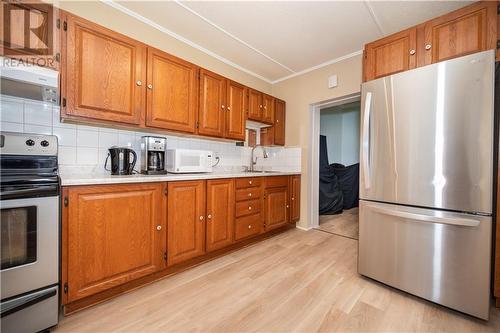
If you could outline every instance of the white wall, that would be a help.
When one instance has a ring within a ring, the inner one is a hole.
[[[340,163],[346,165],[351,165],[359,162],[359,147],[360,115],[359,102],[346,109],[337,107],[321,110],[320,123],[320,134],[327,136],[327,142],[329,163]]]

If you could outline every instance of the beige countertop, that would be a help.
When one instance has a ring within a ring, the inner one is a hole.
[[[108,173],[96,172],[83,173],[65,172],[60,172],[61,184],[63,186],[90,185],[105,184],[135,183],[154,182],[165,182],[172,181],[195,180],[216,179],[231,178],[254,177],[272,176],[295,175],[301,174],[301,172],[283,171],[251,172],[237,172],[225,171],[208,173],[188,174],[175,174],[171,173],[164,175],[149,175],[137,174],[121,176],[115,176]]]

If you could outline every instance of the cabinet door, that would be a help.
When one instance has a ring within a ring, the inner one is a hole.
[[[425,39],[424,43],[419,43],[419,58],[422,53],[424,61],[423,65],[429,64],[489,49],[496,49],[496,25],[497,1],[483,1],[463,8],[446,15],[437,18],[426,23],[423,28]]]
[[[287,223],[289,219],[288,216],[289,207],[288,206],[288,187],[277,187],[279,188],[266,189],[264,198],[265,204],[265,208],[264,212],[265,216],[265,231],[270,230],[281,226]]]
[[[244,141],[245,139],[246,118],[247,100],[247,88],[244,86],[235,82],[227,80],[227,109],[225,123],[225,138],[240,140]]]
[[[224,137],[224,124],[226,113],[226,108],[225,104],[226,96],[226,79],[221,76],[204,69],[200,69],[200,84],[199,113],[198,120],[199,124],[198,133],[205,135],[220,137]]]
[[[262,101],[262,95],[263,94],[258,91],[251,89],[249,89],[248,96],[248,119],[256,121],[262,121],[262,116],[263,116],[262,112],[263,108]]]
[[[4,29],[0,35],[0,55],[25,61],[30,64],[34,63],[39,66],[48,67],[59,70],[60,54],[60,29],[57,25],[57,20],[59,17],[59,9],[49,4],[39,3],[32,1],[7,2],[3,1],[0,7],[0,15],[3,18],[2,23]]]
[[[219,249],[231,244],[233,242],[234,218],[234,208],[235,204],[234,195],[234,181],[231,179],[224,179],[222,180],[211,180],[207,181],[207,220],[206,243],[207,252]]]
[[[261,128],[260,131],[260,145],[268,146],[273,145],[274,145],[274,128],[272,127],[268,127],[266,128]]]
[[[63,271],[66,267],[68,290],[67,302],[69,302],[86,297],[160,270],[165,267],[164,255],[166,244],[165,234],[166,226],[166,203],[162,184],[76,186],[68,189],[68,204],[63,215],[68,217],[63,222],[63,232],[67,237],[67,248],[62,250],[67,252],[67,261],[63,263]]]
[[[299,220],[300,218],[300,175],[293,175],[295,176],[290,176],[290,187],[289,185],[290,193],[290,222],[295,222]]]
[[[276,99],[275,106],[275,118],[273,128],[274,126],[274,145],[285,145],[285,124],[286,116],[285,102],[281,100]]]
[[[263,101],[262,105],[263,105],[262,117],[262,121],[266,123],[273,124],[274,120],[275,108],[275,98],[271,96],[264,94],[263,95]]]
[[[190,63],[161,51],[152,48],[148,48],[147,102],[146,119],[146,125],[164,129],[194,133],[195,129],[195,120],[197,109],[197,84],[198,67]]]
[[[170,265],[182,262],[205,253],[205,181],[183,181],[179,182],[168,182],[168,239],[167,243],[168,251],[168,264]]]
[[[416,64],[416,28],[410,28],[368,44],[365,47],[366,58],[364,62],[364,76],[367,81],[379,78],[385,76],[415,68]]]
[[[74,116],[98,120],[135,124],[141,124],[145,106],[146,46],[139,42],[80,18],[67,14],[67,32],[63,56],[62,85],[62,97],[66,99],[66,108],[63,101],[62,116],[70,117]]]

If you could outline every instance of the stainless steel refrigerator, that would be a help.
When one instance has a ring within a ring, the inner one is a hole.
[[[495,53],[491,50],[415,69],[367,82],[362,85],[361,115],[359,256],[358,269],[360,274],[437,303],[483,319],[488,319],[490,296],[490,280],[493,196],[494,97]]]

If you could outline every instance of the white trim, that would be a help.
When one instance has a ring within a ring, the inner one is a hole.
[[[305,228],[307,227],[301,227],[303,226],[296,225],[296,228],[303,231],[308,231],[314,229],[310,227]]]
[[[300,71],[273,81],[271,81],[271,84],[275,84],[286,80],[295,77],[302,75],[321,68],[341,61],[363,54],[363,50],[358,50],[358,51],[339,57],[320,64]]]
[[[256,48],[244,41],[234,35],[218,25],[197,12],[188,6],[182,3],[178,0],[174,0],[174,2],[194,15],[198,17],[207,23],[211,25],[228,36],[247,47],[276,64],[292,73],[296,73],[295,71],[283,64],[274,59]]]
[[[310,136],[308,148],[309,153],[308,164],[308,189],[307,200],[309,203],[309,208],[307,226],[309,229],[319,227],[319,215],[318,211],[319,203],[319,145],[320,123],[320,110],[325,108],[349,103],[360,100],[362,94],[358,93],[355,93],[330,100],[314,103],[309,106],[310,116]]]
[[[169,35],[174,38],[184,43],[209,55],[228,65],[233,67],[248,74],[260,79],[270,84],[272,84],[271,80],[260,75],[237,64],[207,49],[195,43],[188,39],[183,37],[172,31],[137,13],[117,3],[112,0],[100,0],[101,2],[114,8],[164,33]]]
[[[374,10],[369,1],[365,0],[364,3],[368,10],[376,25],[381,33],[385,36],[386,34],[377,16],[376,15]]]

